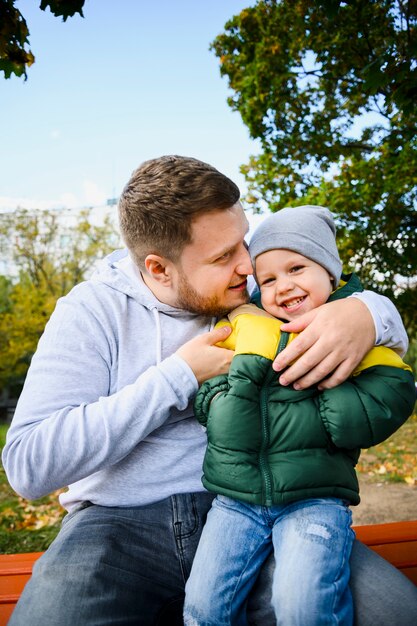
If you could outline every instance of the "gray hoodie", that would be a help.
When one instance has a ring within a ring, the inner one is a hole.
[[[209,331],[214,320],[163,304],[153,296],[124,250],[109,256],[90,280],[80,284],[59,301],[41,339],[32,361],[3,452],[3,461],[10,485],[25,498],[34,499],[68,485],[70,489],[59,496],[62,504],[69,511],[85,500],[104,506],[136,506],[160,500],[174,493],[202,491],[201,477],[206,435],[192,414],[192,401],[198,389],[197,381],[191,369],[174,351],[196,335]],[[388,299],[368,291],[356,296],[364,300],[374,317],[377,341],[403,352],[408,342],[399,315]]]
[[[201,470],[206,441],[205,432],[193,416],[191,402],[198,388],[197,381],[190,367],[173,352],[196,335],[210,330],[212,320],[161,303],[152,294],[138,275],[131,280],[132,264],[124,263],[126,251],[116,251],[103,263],[92,279],[77,286],[66,296],[60,299],[40,341],[31,365],[4,448],[3,461],[11,486],[26,498],[37,498],[69,484],[69,490],[60,496],[61,504],[69,511],[85,499],[104,506],[137,506],[162,499],[174,493],[202,491]]]

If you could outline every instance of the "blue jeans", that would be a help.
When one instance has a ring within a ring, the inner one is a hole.
[[[97,626],[111,625],[176,626],[181,624],[185,581],[190,574],[191,565],[207,512],[210,508],[213,496],[207,493],[176,495],[155,504],[133,508],[111,508],[96,506],[88,506],[66,517],[59,535],[41,559],[36,563],[33,575],[26,587],[9,622],[9,626]],[[392,566],[362,544],[355,540],[351,561],[352,580],[350,584],[353,594],[357,626],[414,626],[417,612],[417,588]],[[271,585],[274,562],[270,556],[261,572],[249,601],[248,617],[251,624],[262,626],[274,626],[275,619],[270,607]]]
[[[219,495],[214,501],[195,556],[190,577],[186,585],[184,621],[187,626],[229,625],[247,626],[246,608],[247,600],[261,567],[273,548],[276,563],[272,587],[272,604],[278,624],[284,626],[320,626],[329,625],[352,626],[353,620],[352,598],[349,588],[349,561],[354,535],[351,526],[351,511],[341,500],[332,498],[308,499],[285,505],[268,507],[251,505]]]

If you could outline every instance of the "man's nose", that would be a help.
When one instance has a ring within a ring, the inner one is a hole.
[[[243,246],[240,254],[236,268],[236,273],[240,275],[249,275],[253,274],[253,269],[249,253],[245,246]]]

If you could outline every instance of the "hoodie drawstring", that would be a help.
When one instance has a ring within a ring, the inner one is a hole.
[[[155,306],[151,308],[154,317],[156,328],[156,365],[160,365],[162,358],[162,334],[161,329],[160,314],[158,308]],[[215,316],[211,318],[210,327],[210,331],[212,331],[218,319]]]
[[[156,327],[156,364],[159,365],[162,359],[162,343],[161,326],[159,314],[157,307],[152,307],[153,316],[154,316]]]

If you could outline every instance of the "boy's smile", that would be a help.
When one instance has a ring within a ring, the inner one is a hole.
[[[282,302],[281,305],[284,308],[289,311],[294,312],[297,308],[299,306],[305,301],[306,297],[307,296],[302,296],[291,300]]]
[[[259,255],[255,262],[256,276],[261,292],[261,301],[265,310],[276,317],[285,320],[290,321],[325,303],[333,289],[332,280],[327,270],[317,263],[298,253],[283,249],[277,249],[265,252]]]

